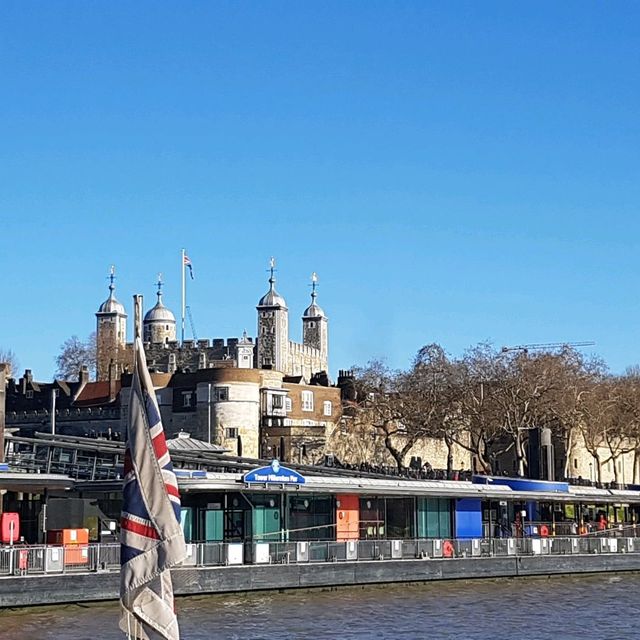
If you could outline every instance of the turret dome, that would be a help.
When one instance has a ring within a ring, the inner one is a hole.
[[[322,308],[313,301],[312,304],[305,310],[303,314],[303,318],[314,318],[325,317],[325,314]]]
[[[259,301],[257,307],[272,307],[277,306],[286,308],[286,301],[275,289],[275,276],[274,278],[275,262],[273,258],[271,260],[270,276],[269,280],[270,286],[269,290]]]
[[[157,293],[157,303],[144,315],[144,324],[157,322],[166,323],[176,323],[175,317],[171,310],[164,306],[162,299],[162,285],[161,274],[159,277],[157,284],[158,288]]]
[[[143,338],[145,342],[156,344],[165,344],[176,340],[176,322],[175,317],[171,310],[164,306],[162,300],[162,279],[161,274],[158,274],[157,291],[157,303],[145,314],[143,322]]]
[[[311,277],[312,282],[311,303],[305,310],[302,317],[305,318],[317,318],[326,317],[324,312],[322,308],[316,303],[317,292],[316,292],[318,277],[316,273],[314,272]]]
[[[156,322],[171,322],[175,323],[175,317],[173,313],[159,301],[158,301],[155,306],[150,309],[145,315],[144,320],[145,323]]]
[[[109,287],[110,293],[108,299],[103,302],[98,309],[98,313],[103,313],[108,314],[115,313],[126,317],[126,312],[124,307],[115,297],[114,293],[115,287],[114,283],[115,275],[115,271],[112,266],[110,276],[110,283]]]

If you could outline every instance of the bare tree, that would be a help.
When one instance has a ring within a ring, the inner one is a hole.
[[[447,474],[453,470],[453,447],[457,440],[462,440],[459,433],[467,430],[460,418],[456,401],[456,368],[439,344],[429,344],[420,349],[414,360],[412,368],[401,377],[400,389],[403,399],[403,423],[405,427],[403,447],[398,453],[403,457],[419,441],[428,438],[442,439],[447,449]],[[391,451],[391,443],[387,447]]]
[[[8,377],[16,373],[19,367],[19,362],[13,350],[9,349],[5,349],[0,347],[0,363],[5,363],[9,365],[8,369],[7,376]]]
[[[96,363],[96,335],[95,332],[88,337],[86,341],[82,341],[75,335],[65,341],[61,348],[61,352],[56,358],[56,363],[57,367],[56,376],[62,379],[69,380],[77,380],[82,366],[87,366],[91,376],[95,375]]]

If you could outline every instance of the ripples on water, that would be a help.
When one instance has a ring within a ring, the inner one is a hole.
[[[640,637],[637,627],[640,613],[640,575],[607,576],[599,575],[590,577],[432,583],[422,585],[351,588],[329,591],[297,592],[182,598],[178,600],[182,640],[359,640],[373,638],[386,640],[401,639],[512,640],[630,639]],[[122,640],[124,636],[117,629],[118,607],[113,603],[1,612],[0,617],[0,638],[10,640]]]

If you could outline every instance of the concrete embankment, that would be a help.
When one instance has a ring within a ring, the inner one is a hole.
[[[640,571],[640,554],[613,555],[595,554],[576,556],[532,556],[484,558],[410,560],[274,565],[252,565],[179,569],[172,572],[176,594],[189,595],[308,588],[321,588],[338,586],[485,578],[502,578],[608,572]],[[119,574],[114,572],[11,577],[0,579],[0,607],[14,607],[111,600],[118,599]]]

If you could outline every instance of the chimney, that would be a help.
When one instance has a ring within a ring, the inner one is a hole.
[[[82,365],[79,374],[79,378],[78,378],[80,385],[80,386],[84,387],[89,381],[89,373],[87,365]]]
[[[23,376],[20,380],[20,386],[22,395],[26,395],[27,388],[31,383],[33,378],[32,375],[32,371],[29,369],[25,369]]]

